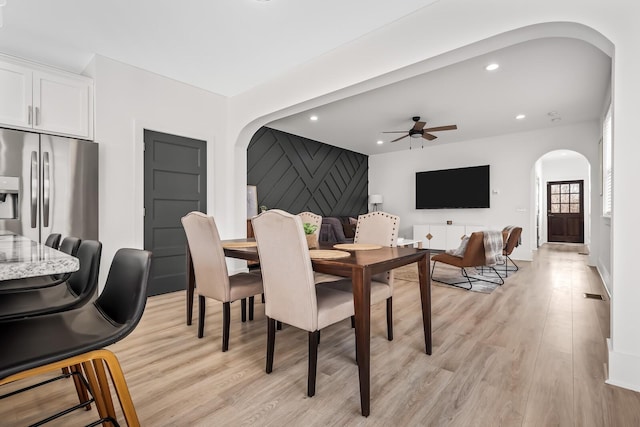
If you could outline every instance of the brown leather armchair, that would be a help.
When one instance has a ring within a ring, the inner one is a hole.
[[[431,276],[432,280],[462,288],[467,290],[471,290],[474,281],[485,281],[502,285],[505,282],[497,272],[494,267],[486,265],[484,242],[484,232],[473,232],[469,238],[466,248],[462,257],[453,255],[448,253],[441,253],[436,255],[431,258],[433,262]],[[434,276],[435,265],[439,262],[461,268],[462,275],[467,281],[451,283],[439,280]],[[499,281],[483,279],[481,275],[469,276],[465,268],[478,267],[493,269]],[[460,286],[467,283],[469,287]]]
[[[518,271],[519,267],[515,263],[509,256],[515,248],[515,247],[519,246],[522,232],[522,227],[505,227],[502,233],[507,235],[505,246],[503,251],[505,266],[505,276],[508,276],[508,264],[510,260],[515,269],[510,271]]]

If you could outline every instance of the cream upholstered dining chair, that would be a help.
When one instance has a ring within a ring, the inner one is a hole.
[[[257,242],[261,265],[265,296],[265,312],[268,322],[268,334],[266,364],[266,372],[271,373],[273,369],[276,321],[284,323],[308,331],[309,347],[308,374],[308,396],[312,397],[315,393],[318,345],[320,329],[350,317],[354,314],[353,295],[326,287],[316,287],[309,252],[300,217],[277,209],[273,209],[263,213],[252,219],[255,237]],[[343,279],[339,282],[350,282],[350,279]]]
[[[241,299],[243,306],[249,297],[249,305],[253,304],[254,296],[262,294],[262,281],[259,273],[240,273],[229,276],[225,259],[224,250],[213,217],[194,211],[181,218],[186,235],[192,258],[199,303],[198,337],[203,338],[206,297],[219,301],[223,303],[223,327],[222,352],[227,351],[229,346],[230,314],[230,303]],[[250,319],[253,311],[250,307]]]
[[[399,224],[399,217],[385,212],[379,211],[358,216],[354,240],[354,244],[363,243],[380,245],[386,247],[396,247]],[[393,340],[393,319],[392,315],[393,275],[393,271],[389,271],[372,276],[371,285],[371,305],[386,300],[387,331],[389,341]],[[346,283],[322,283],[318,286],[325,286],[352,293],[351,282]]]

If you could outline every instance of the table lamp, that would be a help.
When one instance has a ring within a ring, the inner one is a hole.
[[[369,203],[373,205],[373,211],[377,211],[378,209],[378,205],[382,204],[383,202],[383,196],[379,194],[371,194],[373,195],[369,195]]]

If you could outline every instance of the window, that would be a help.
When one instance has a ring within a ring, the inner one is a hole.
[[[605,116],[603,124],[603,130],[602,159],[603,163],[602,168],[602,175],[603,210],[603,216],[611,217],[612,209],[612,128],[611,105],[610,105]]]

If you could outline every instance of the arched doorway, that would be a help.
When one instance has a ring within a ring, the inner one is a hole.
[[[591,241],[591,166],[586,157],[576,151],[568,150],[555,150],[545,154],[538,159],[535,164],[536,178],[536,238],[538,247],[545,243],[559,242],[568,243],[582,243],[588,246]]]

